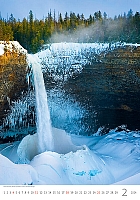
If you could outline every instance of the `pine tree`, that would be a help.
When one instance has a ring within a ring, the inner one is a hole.
[[[67,12],[65,13],[64,22],[64,30],[67,30],[68,31],[70,27],[70,20]]]
[[[90,26],[90,32],[91,30],[90,38],[86,36],[85,40],[89,42],[111,42],[120,41],[125,42],[140,43],[140,14],[138,11],[133,15],[132,9],[130,9],[127,14],[115,16],[114,18],[108,18],[105,12],[103,14],[99,11],[95,12],[92,17],[90,13],[89,18],[85,18],[83,12],[81,15],[73,12],[68,13],[66,12],[63,19],[62,13],[59,13],[57,18],[56,16],[55,9],[53,15],[50,9],[48,13],[47,17],[45,17],[41,20],[35,19],[32,11],[30,9],[29,15],[27,19],[25,18],[21,21],[14,18],[12,13],[8,19],[3,19],[0,12],[0,40],[7,40],[5,41],[13,40],[17,40],[25,48],[31,53],[36,53],[40,49],[43,44],[50,42],[50,39],[53,33],[62,33],[67,35],[72,33],[79,29],[79,27],[82,32],[82,28],[86,28]]]

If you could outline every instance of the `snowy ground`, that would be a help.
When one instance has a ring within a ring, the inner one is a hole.
[[[128,132],[124,130],[121,131],[113,130],[107,135],[103,136],[99,136],[98,133],[94,136],[89,137],[72,135],[72,136],[67,135],[64,131],[53,128],[53,131],[55,135],[56,151],[54,152],[49,151],[36,155],[36,149],[37,135],[27,136],[23,139],[21,143],[17,142],[10,144],[2,144],[0,147],[0,185],[6,185],[12,184],[14,185],[21,184],[19,185],[30,184],[39,185],[41,184],[46,185],[73,184],[77,185],[84,184],[82,185],[115,184],[136,184],[136,185],[140,184],[140,136],[138,132]]]
[[[3,55],[4,53],[4,48],[5,48],[11,51],[13,50],[13,47],[17,49],[16,50],[22,53],[27,54],[27,50],[24,49],[19,43],[20,42],[14,41],[6,41],[8,42],[4,41],[0,41],[0,55]]]

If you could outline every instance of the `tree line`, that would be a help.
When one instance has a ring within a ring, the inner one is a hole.
[[[48,12],[48,15],[41,20],[34,18],[34,15],[32,11],[29,12],[29,16],[21,21],[20,19],[16,20],[12,13],[8,19],[5,19],[0,16],[0,40],[6,40],[4,41],[14,40],[18,41],[24,48],[28,50],[29,53],[35,53],[40,50],[43,45],[52,41],[52,36],[56,35],[56,36],[60,35],[67,36],[60,39],[62,40],[66,40],[66,37],[71,38],[71,41],[84,42],[116,42],[120,41],[121,42],[140,43],[140,13],[136,12],[134,15],[132,10],[130,9],[127,14],[125,13],[122,15],[115,16],[114,18],[110,18],[104,11],[103,15],[100,11],[95,12],[92,16],[91,13],[88,18],[84,18],[84,14],[76,14],[73,12],[67,13],[67,11],[63,17],[60,12],[56,18],[56,12]],[[76,37],[77,40],[75,40],[75,35]]]

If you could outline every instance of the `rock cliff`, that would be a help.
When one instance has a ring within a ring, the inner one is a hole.
[[[85,66],[81,74],[76,75],[69,80],[65,85],[65,90],[73,95],[79,101],[86,106],[90,113],[98,112],[96,117],[98,120],[97,124],[98,128],[107,124],[110,124],[113,128],[119,125],[124,124],[129,124],[130,129],[140,129],[140,122],[139,118],[140,110],[139,103],[140,105],[140,45],[126,45],[115,48],[113,51],[103,52],[99,55],[96,55],[96,60],[92,60],[91,64]],[[87,121],[91,120],[89,116]],[[117,124],[113,124],[116,120]]]
[[[28,52],[22,48],[18,42],[8,42],[0,41],[0,125],[3,119],[3,118],[8,111],[11,101],[16,99],[20,97],[21,93],[27,89],[27,84],[26,80],[27,68],[26,53]]]

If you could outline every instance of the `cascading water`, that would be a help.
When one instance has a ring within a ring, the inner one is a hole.
[[[73,145],[70,138],[66,133],[66,132],[61,130],[57,130],[51,127],[50,113],[49,111],[47,99],[47,93],[46,93],[42,70],[46,71],[46,69],[50,71],[51,76],[58,80],[62,77],[63,80],[67,80],[73,73],[80,73],[84,65],[89,62],[88,57],[89,53],[94,55],[98,54],[103,51],[107,50],[109,48],[109,44],[73,44],[62,43],[60,44],[53,44],[46,49],[46,50],[34,55],[28,55],[28,61],[33,71],[34,83],[35,88],[36,104],[36,116],[37,120],[36,124],[37,128],[37,133],[31,138],[29,134],[22,141],[18,148],[18,154],[22,161],[25,157],[27,160],[31,160],[34,156],[40,153],[47,151],[54,151],[62,153],[65,153],[70,151],[74,151],[80,149]],[[70,150],[66,150],[65,146],[70,146]],[[62,146],[62,141],[64,148],[60,150],[60,146]],[[23,149],[26,151],[23,153]],[[114,48],[114,46],[111,47]]]
[[[41,69],[41,66],[37,60],[38,58],[35,56],[29,55],[29,60],[31,64],[33,70],[34,80],[35,89],[36,103],[37,122],[37,126],[38,144],[38,152],[41,153],[47,150],[51,150],[51,152],[54,148],[54,146],[53,135],[51,125],[50,114],[47,101],[47,94],[45,88],[43,76]]]

